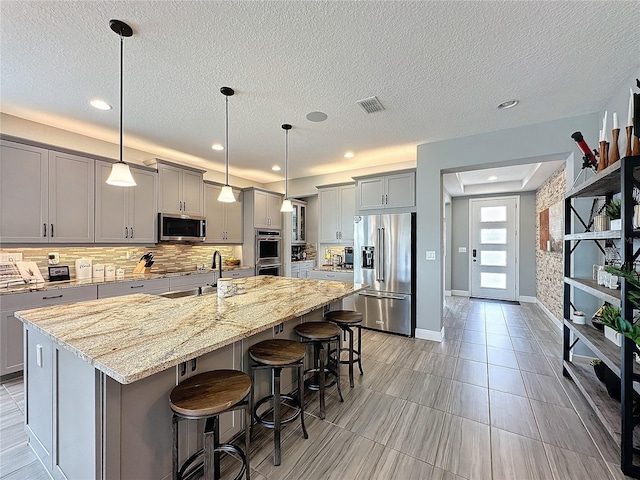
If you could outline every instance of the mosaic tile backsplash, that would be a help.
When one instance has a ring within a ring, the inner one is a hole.
[[[536,192],[536,295],[538,300],[561,322],[563,317],[563,287],[564,283],[563,262],[563,252],[540,250],[540,212],[563,200],[566,186],[565,170],[564,166],[552,175]]]
[[[24,261],[35,261],[46,279],[48,271],[48,252],[59,252],[59,265],[69,266],[71,277],[75,277],[75,260],[81,258],[89,258],[96,264],[113,265],[117,268],[124,268],[127,275],[131,273],[143,254],[151,251],[154,256],[154,264],[151,272],[158,273],[182,272],[196,269],[198,265],[203,264],[207,267],[211,266],[213,253],[217,250],[221,252],[223,259],[232,257],[242,259],[242,246],[213,246],[178,244],[158,244],[152,247],[146,246],[101,246],[28,248],[16,248],[0,249],[0,252],[22,252]]]

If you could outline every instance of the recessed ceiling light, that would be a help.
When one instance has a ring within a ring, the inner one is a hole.
[[[344,154],[344,158],[352,158],[356,155],[353,152],[349,151]]]
[[[272,171],[280,171],[281,169],[281,167],[277,165],[275,165],[272,167]]]
[[[493,175],[489,177],[488,178],[489,181],[493,181],[497,180],[498,177],[494,175]]]
[[[326,113],[317,111],[313,112],[311,112],[306,115],[307,120],[311,121],[312,122],[321,122],[325,121],[328,117]]]
[[[97,109],[102,110],[108,110],[112,109],[112,106],[105,102],[105,101],[97,99],[95,99],[90,101],[90,105]]]
[[[224,148],[221,144],[217,143],[216,143],[212,145],[212,149],[218,151],[224,150]]]
[[[514,99],[502,103],[498,105],[497,109],[506,109],[511,108],[515,106],[519,103],[519,100],[515,99]]]

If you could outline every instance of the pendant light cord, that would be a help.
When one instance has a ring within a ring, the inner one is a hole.
[[[120,138],[120,157],[119,161],[123,164],[123,43],[124,43],[122,34],[120,34],[120,96],[120,130],[119,134]]]
[[[285,130],[286,139],[285,146],[285,200],[288,199],[288,141],[289,129]]]
[[[225,162],[226,170],[225,183],[228,187],[229,183],[229,156],[228,149],[229,137],[228,130],[229,132],[228,123],[228,103],[229,97],[225,95],[225,120],[226,118],[225,127]]]

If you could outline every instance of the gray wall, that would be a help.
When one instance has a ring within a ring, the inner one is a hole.
[[[452,260],[454,253],[452,249],[453,242],[452,237],[452,206],[450,198],[445,205],[445,247],[445,263],[444,267],[445,271],[445,284],[444,289],[449,292],[452,288]]]
[[[452,228],[451,235],[452,239],[451,284],[451,290],[470,291],[469,280],[469,199],[487,198],[516,195],[520,197],[520,204],[518,233],[519,245],[519,296],[536,296],[536,290],[535,267],[536,208],[535,203],[535,192],[524,192],[515,194],[501,194],[481,196],[459,197],[453,198],[452,213]],[[458,247],[467,247],[467,253],[458,253]]]
[[[580,168],[581,159],[571,153],[577,150],[570,134],[578,130],[589,137],[597,136],[598,126],[598,114],[589,114],[549,122],[425,144],[418,146],[417,167],[417,217],[417,328],[439,332],[442,327],[443,279],[441,274],[442,266],[442,233],[441,219],[442,205],[442,172],[459,171],[471,168],[501,166],[530,163],[533,157],[544,157],[552,155],[563,155]],[[426,261],[425,251],[436,251],[436,261]]]

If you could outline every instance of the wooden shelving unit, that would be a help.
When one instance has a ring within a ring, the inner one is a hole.
[[[634,342],[625,337],[621,348],[605,338],[604,334],[591,325],[577,325],[569,320],[574,307],[571,303],[573,289],[582,291],[614,306],[621,308],[624,318],[633,319],[633,306],[628,299],[629,286],[622,278],[620,291],[604,288],[591,279],[571,277],[572,266],[576,259],[575,246],[583,241],[608,242],[618,241],[623,265],[633,263],[637,256],[634,239],[640,237],[640,231],[633,229],[632,224],[634,204],[632,200],[633,187],[640,187],[640,155],[622,159],[565,194],[564,277],[563,370],[563,374],[572,378],[614,441],[621,446],[621,469],[627,475],[640,479],[640,450],[634,446],[640,444],[640,429],[635,428],[633,413],[633,395],[640,395],[640,368],[634,360],[633,353],[636,349]],[[598,232],[571,232],[572,216],[584,225],[590,224],[581,219],[573,206],[573,200],[578,198],[603,197],[608,201],[617,193],[621,194],[622,230]],[[616,401],[609,396],[603,383],[598,380],[592,366],[586,361],[571,357],[571,349],[580,342],[586,346],[621,379],[621,402]]]

